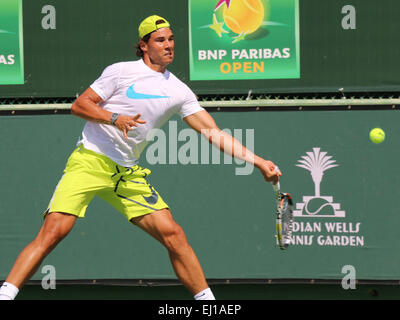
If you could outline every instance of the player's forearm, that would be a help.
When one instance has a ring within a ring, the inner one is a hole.
[[[219,148],[222,152],[226,153],[238,159],[243,160],[257,167],[261,165],[263,160],[243,145],[236,139],[227,133],[219,129],[213,129],[209,130],[202,130],[203,135],[214,145]]]
[[[110,121],[112,113],[102,108],[88,98],[83,97],[79,97],[74,103],[71,108],[71,113],[88,121],[92,121],[97,123],[110,124]]]

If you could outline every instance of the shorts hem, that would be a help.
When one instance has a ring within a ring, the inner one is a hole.
[[[76,216],[78,218],[84,218],[85,216],[86,215],[81,215],[74,213],[73,213],[68,210],[56,210],[48,208],[44,211],[43,215],[43,219],[48,215],[52,213],[61,213]]]
[[[162,208],[155,209],[152,211],[147,212],[139,214],[127,215],[123,213],[122,214],[126,217],[128,221],[130,221],[135,218],[141,217],[146,215],[151,214],[158,211],[166,209],[170,210],[169,206],[166,206]]]

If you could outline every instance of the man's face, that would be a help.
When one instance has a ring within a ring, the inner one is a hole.
[[[148,42],[146,44],[143,40],[141,43],[141,47],[146,56],[147,54],[151,62],[160,66],[165,67],[173,61],[174,55],[174,36],[170,28],[162,28],[152,33]]]

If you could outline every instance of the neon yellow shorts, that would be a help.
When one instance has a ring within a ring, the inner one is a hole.
[[[151,172],[150,170],[139,166],[127,167],[120,166],[107,157],[86,149],[80,145],[71,155],[68,160],[64,173],[57,186],[47,208],[46,213],[56,212],[69,213],[81,218],[85,216],[86,209],[95,195],[108,202],[124,215],[129,221],[133,218],[151,213],[168,207],[159,194],[145,179]]]

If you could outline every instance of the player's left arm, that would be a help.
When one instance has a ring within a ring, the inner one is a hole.
[[[278,182],[280,174],[275,171],[276,166],[272,161],[266,160],[256,155],[244,146],[236,139],[227,133],[219,129],[215,121],[212,117],[206,110],[203,110],[183,118],[187,124],[196,131],[203,135],[207,140],[218,148],[223,152],[252,164],[261,171],[266,181],[275,183]]]

